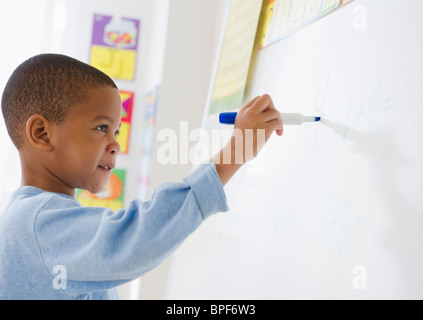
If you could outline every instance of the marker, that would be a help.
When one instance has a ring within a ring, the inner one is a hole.
[[[304,114],[298,113],[281,113],[281,117],[284,125],[300,125],[304,123],[305,122],[317,122],[321,120],[321,117],[307,116],[302,115]],[[229,125],[235,123],[235,119],[237,115],[237,112],[223,112],[225,113],[220,113],[219,118],[220,123]]]

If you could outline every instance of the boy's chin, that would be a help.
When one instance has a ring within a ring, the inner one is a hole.
[[[93,187],[87,188],[88,191],[93,194],[98,195],[102,193],[103,192],[104,192],[105,187],[107,183],[106,181],[104,184],[100,184]]]

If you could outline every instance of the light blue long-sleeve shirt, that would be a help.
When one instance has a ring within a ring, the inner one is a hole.
[[[15,191],[6,210],[0,217],[0,299],[118,299],[116,287],[141,276],[158,265],[169,255],[210,215],[228,210],[225,194],[214,164],[210,163],[202,165],[179,183],[167,183],[157,187],[150,202],[144,202],[137,200],[132,201],[126,210],[120,209],[115,212],[108,208],[92,207],[84,207],[74,198],[67,195],[49,192],[34,187],[26,186]]]

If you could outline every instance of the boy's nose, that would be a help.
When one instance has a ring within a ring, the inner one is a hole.
[[[120,153],[121,149],[120,144],[115,140],[113,143],[109,144],[107,151],[109,153],[113,155],[118,155]]]

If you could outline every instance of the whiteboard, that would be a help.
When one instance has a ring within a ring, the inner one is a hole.
[[[322,123],[285,127],[283,137],[273,136],[255,162],[245,165],[225,187],[230,212],[217,214],[208,220],[175,252],[166,297],[170,299],[423,299],[423,137],[421,121],[423,117],[423,39],[421,35],[423,3],[417,0],[403,2],[391,0],[361,1],[357,0],[292,35],[255,53],[245,101],[264,93],[269,93],[280,111],[323,116]],[[367,28],[361,29],[355,24],[359,10],[367,15]],[[219,128],[215,114],[205,120],[205,128]]]

